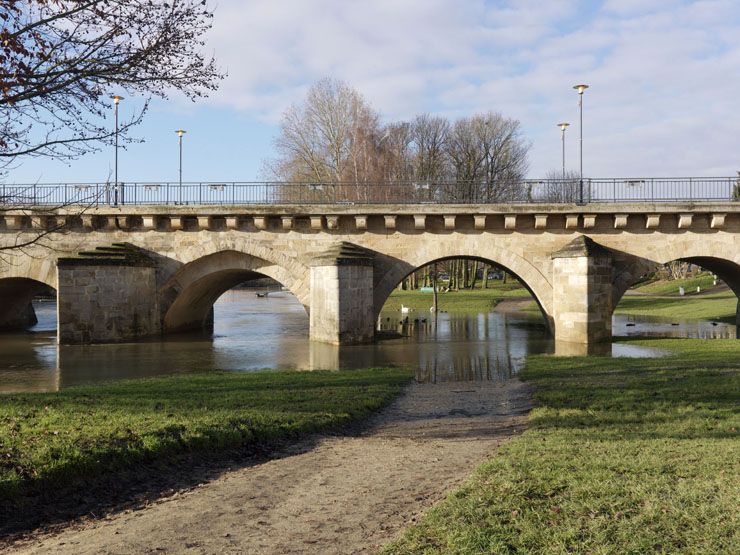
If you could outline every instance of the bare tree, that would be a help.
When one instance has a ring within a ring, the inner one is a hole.
[[[47,156],[64,159],[79,156],[110,141],[114,132],[105,120],[110,111],[109,94],[122,92],[149,98],[153,96],[165,98],[169,91],[179,91],[193,100],[214,89],[222,76],[212,60],[202,55],[203,35],[210,28],[212,13],[202,0],[172,0],[168,2],[145,0],[3,0],[0,10],[1,29],[0,34],[0,164],[7,169],[28,156]],[[146,109],[146,102],[144,108],[119,128],[121,134],[140,121]]]
[[[522,137],[520,123],[493,112],[460,119],[451,124],[447,119],[423,114],[407,122],[394,122],[381,127],[379,117],[358,92],[342,82],[325,79],[313,85],[303,103],[291,106],[284,114],[279,134],[275,141],[278,156],[267,164],[267,174],[273,179],[291,182],[315,183],[316,196],[309,188],[299,186],[283,188],[283,192],[295,200],[318,201],[331,197],[346,200],[402,200],[430,202],[441,199],[480,202],[525,200],[528,192],[523,185],[529,145]],[[323,187],[328,183],[331,193]]]
[[[578,172],[571,170],[567,170],[563,176],[562,170],[552,170],[546,173],[544,182],[532,192],[534,200],[543,202],[562,203],[575,203],[579,201],[579,190],[580,176]]]
[[[343,82],[325,78],[312,85],[304,102],[290,107],[283,116],[280,126],[280,132],[275,141],[278,157],[269,164],[268,171],[275,179],[294,182],[319,182],[366,181],[373,171],[379,134],[379,117],[369,106],[360,94]]]
[[[529,146],[521,137],[520,125],[518,121],[506,118],[497,113],[491,112],[457,120],[447,135],[446,150],[452,172],[453,185],[448,192],[455,200],[480,201],[505,201],[520,200],[526,198],[526,191],[521,184],[527,169],[527,157]]]
[[[448,120],[442,117],[423,114],[414,119],[411,127],[413,142],[413,159],[414,179],[425,182],[438,182],[446,178],[448,166],[445,149],[450,127]]]

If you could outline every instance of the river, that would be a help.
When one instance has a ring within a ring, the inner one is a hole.
[[[215,304],[214,335],[181,335],[165,339],[112,345],[60,346],[56,343],[56,317],[54,301],[39,301],[35,303],[39,323],[28,332],[0,334],[0,392],[47,391],[110,380],[215,370],[240,371],[274,368],[308,370],[390,366],[408,366],[415,370],[417,380],[427,382],[506,379],[519,371],[527,354],[552,353],[554,347],[539,317],[519,313],[438,314],[436,319],[428,316],[422,321],[403,324],[399,312],[383,312],[380,319],[386,338],[372,345],[340,347],[310,342],[308,338],[308,318],[303,308],[289,292],[273,292],[266,298],[257,298],[254,291],[241,289],[228,291]],[[735,325],[689,320],[670,322],[641,317],[614,316],[614,337],[635,336],[687,337],[735,337]],[[611,356],[656,356],[663,353],[622,343],[613,343]]]

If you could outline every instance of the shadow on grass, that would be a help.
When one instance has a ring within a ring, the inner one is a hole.
[[[318,433],[355,434],[365,427],[360,422],[395,398],[410,380],[410,373],[392,368],[342,372],[302,372],[216,373],[121,382],[97,387],[75,388],[52,394],[3,395],[0,413],[0,532],[8,540],[40,527],[60,525],[89,514],[100,516],[111,511],[140,506],[158,498],[215,478],[227,470],[246,467],[267,459],[304,452],[314,447]]]

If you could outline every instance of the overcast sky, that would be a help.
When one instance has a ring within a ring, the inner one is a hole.
[[[566,134],[568,167],[577,168],[578,106],[573,84],[588,83],[584,106],[584,174],[593,177],[646,176],[733,176],[740,167],[740,3],[736,0],[494,0],[210,0],[215,10],[214,27],[207,38],[208,46],[228,75],[218,92],[196,104],[178,99],[155,103],[137,134],[146,141],[120,153],[119,175],[122,182],[177,180],[177,127],[185,128],[184,180],[202,181],[246,181],[259,179],[262,160],[270,156],[281,113],[292,103],[300,102],[311,83],[327,75],[345,81],[360,91],[386,121],[406,119],[422,111],[454,117],[492,110],[521,121],[526,138],[532,143],[530,177],[539,177],[560,166],[560,120],[573,123]],[[9,182],[104,181],[112,170],[113,153],[110,149],[67,164],[38,160],[29,160],[10,174]],[[120,106],[122,116],[138,102],[128,97]]]

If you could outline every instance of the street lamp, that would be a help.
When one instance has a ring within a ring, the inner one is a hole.
[[[114,175],[114,206],[118,206],[118,143],[119,129],[118,108],[119,102],[125,98],[117,94],[110,97],[114,101],[115,124],[115,152]]]
[[[580,150],[580,170],[579,193],[579,203],[584,205],[583,192],[583,93],[590,86],[585,84],[579,84],[572,87],[578,91],[579,97],[580,123],[580,136],[579,140]]]
[[[567,122],[562,122],[557,125],[561,129],[562,157],[562,177],[565,181],[565,132],[567,128],[570,124]]]
[[[179,204],[182,204],[182,141],[183,135],[187,132],[182,129],[177,129],[176,132],[178,136],[179,146]]]

